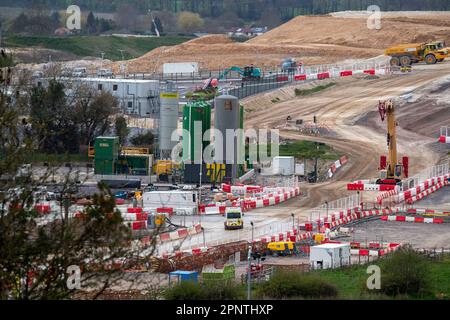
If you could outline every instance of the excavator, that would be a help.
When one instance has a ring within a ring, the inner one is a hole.
[[[186,98],[194,100],[205,100],[207,101],[215,98],[215,97],[218,93],[218,80],[214,78],[210,78],[206,80],[205,80],[202,86],[197,87],[193,92],[190,92],[186,93]]]
[[[261,77],[261,69],[256,67],[252,65],[248,65],[250,66],[245,66],[243,69],[239,67],[235,66],[231,67],[227,69],[219,76],[219,80],[222,80],[230,71],[234,71],[238,73],[242,76],[242,80],[244,81],[255,80],[259,80]]]
[[[380,176],[376,184],[391,185],[395,185],[401,182],[402,178],[408,178],[408,157],[402,157],[402,163],[398,162],[397,153],[397,142],[396,127],[398,124],[395,118],[395,107],[391,99],[386,101],[379,101],[378,109],[382,122],[386,119],[387,125],[387,136],[388,156],[380,156]]]

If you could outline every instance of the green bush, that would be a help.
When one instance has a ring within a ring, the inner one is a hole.
[[[333,285],[324,281],[316,275],[295,273],[296,272],[276,272],[269,281],[262,284],[257,288],[256,293],[257,297],[262,298],[282,299],[291,298],[327,298],[336,297],[338,294],[337,288]]]
[[[305,96],[321,91],[336,85],[336,83],[332,82],[329,83],[324,85],[320,85],[312,88],[310,89],[300,89],[296,88],[295,91],[295,95],[298,96]]]
[[[204,299],[204,293],[200,285],[194,282],[190,281],[183,281],[178,284],[166,290],[164,294],[165,299],[170,300],[200,300]]]
[[[405,247],[387,257],[381,264],[381,291],[390,296],[406,295],[420,297],[429,294],[431,290],[430,265],[429,261],[427,257],[415,251],[410,247]]]
[[[166,290],[164,294],[165,299],[170,300],[231,300],[244,299],[245,297],[244,291],[242,286],[230,282],[226,283],[222,282],[202,285],[191,281],[184,281]]]

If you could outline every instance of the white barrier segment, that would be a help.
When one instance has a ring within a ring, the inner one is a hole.
[[[424,218],[424,223],[433,223],[433,218]]]

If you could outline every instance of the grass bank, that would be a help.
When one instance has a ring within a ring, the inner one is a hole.
[[[313,94],[324,90],[331,87],[335,86],[336,84],[335,82],[331,82],[329,83],[324,85],[320,85],[309,89],[295,89],[295,95],[298,96],[305,96]]]
[[[80,57],[92,56],[101,57],[101,52],[105,53],[104,58],[112,60],[121,60],[121,54],[120,50],[123,50],[124,58],[129,59],[138,57],[156,48],[163,46],[171,46],[179,44],[192,39],[192,37],[186,36],[169,36],[145,38],[131,37],[126,38],[114,36],[79,36],[57,37],[33,36],[21,36],[14,35],[10,36],[6,36],[4,40],[5,45],[9,47],[39,47],[67,52],[74,54]]]

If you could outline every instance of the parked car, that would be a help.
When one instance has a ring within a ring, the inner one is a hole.
[[[86,77],[87,75],[87,69],[84,67],[80,67],[78,68],[74,68],[72,74],[73,77]]]
[[[97,76],[100,77],[113,77],[113,73],[111,69],[99,69],[97,73]]]

